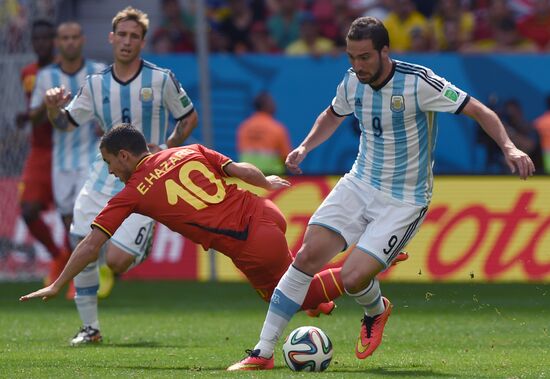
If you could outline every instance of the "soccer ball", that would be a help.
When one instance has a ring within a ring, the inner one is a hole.
[[[327,369],[331,361],[333,353],[333,347],[329,338],[321,329],[311,326],[302,326],[292,331],[286,339],[283,348],[283,353],[284,359],[288,367],[294,371],[323,371]]]

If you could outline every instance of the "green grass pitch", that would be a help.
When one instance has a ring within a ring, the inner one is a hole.
[[[68,341],[80,325],[73,303],[60,298],[45,304],[40,301],[18,303],[18,296],[38,288],[39,283],[0,283],[0,378],[80,378],[84,377],[151,378],[277,378],[322,376],[330,378],[550,378],[550,284],[432,284],[388,283],[382,286],[385,295],[391,299],[395,307],[386,327],[383,343],[373,356],[363,361],[355,359],[353,349],[359,329],[360,309],[348,298],[338,299],[338,309],[331,316],[312,319],[301,313],[294,318],[284,334],[301,325],[316,325],[327,333],[334,344],[334,357],[329,369],[323,373],[293,373],[285,366],[281,352],[282,341],[277,347],[275,369],[268,372],[228,373],[225,368],[244,356],[244,349],[253,347],[257,340],[267,307],[248,285],[240,283],[144,282],[118,282],[111,297],[100,303],[100,318],[104,342],[98,346],[74,348],[68,346]]]

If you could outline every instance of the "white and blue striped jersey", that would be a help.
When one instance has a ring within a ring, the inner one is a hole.
[[[69,117],[74,124],[79,125],[93,119],[98,120],[105,131],[121,123],[130,123],[135,127],[142,131],[148,143],[160,145],[166,142],[170,114],[177,120],[183,119],[193,111],[193,104],[171,71],[166,69],[160,68],[146,61],[142,61],[141,67],[135,76],[126,82],[122,82],[115,76],[112,64],[100,73],[89,76],[75,98],[65,108]],[[109,195],[113,195],[119,192],[124,185],[119,179],[109,174],[107,166],[98,154],[89,179],[94,190]]]
[[[373,88],[360,82],[352,69],[348,70],[343,80],[339,85],[331,107],[335,115],[342,116],[353,114],[358,119],[361,131],[358,155],[351,170],[350,174],[394,198],[409,204],[423,206],[430,203],[433,184],[433,156],[437,131],[436,112],[449,112],[460,113],[470,96],[426,67],[394,60],[392,72],[387,81],[379,88]]]
[[[54,170],[59,171],[77,171],[89,168],[95,160],[98,152],[99,139],[99,135],[96,122],[88,122],[77,129],[69,132],[54,128],[53,137],[53,156],[52,165]],[[73,94],[76,94],[85,81],[86,76],[102,71],[105,67],[104,64],[90,60],[84,60],[81,68],[73,74],[69,74],[63,71],[59,64],[54,64],[47,66],[39,71],[31,99],[31,109],[39,108],[42,105],[45,93],[50,88],[63,86]]]

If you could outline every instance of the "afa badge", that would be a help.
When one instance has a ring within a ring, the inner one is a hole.
[[[405,109],[404,97],[401,95],[392,95],[391,100],[390,109],[394,112],[403,112]]]
[[[140,89],[140,101],[143,102],[150,102],[154,100],[153,92],[152,88],[145,87]]]

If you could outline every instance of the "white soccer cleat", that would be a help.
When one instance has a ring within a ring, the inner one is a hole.
[[[70,344],[72,346],[78,346],[87,344],[98,343],[102,341],[102,337],[99,330],[94,328],[90,326],[82,327],[77,334],[71,339]]]

